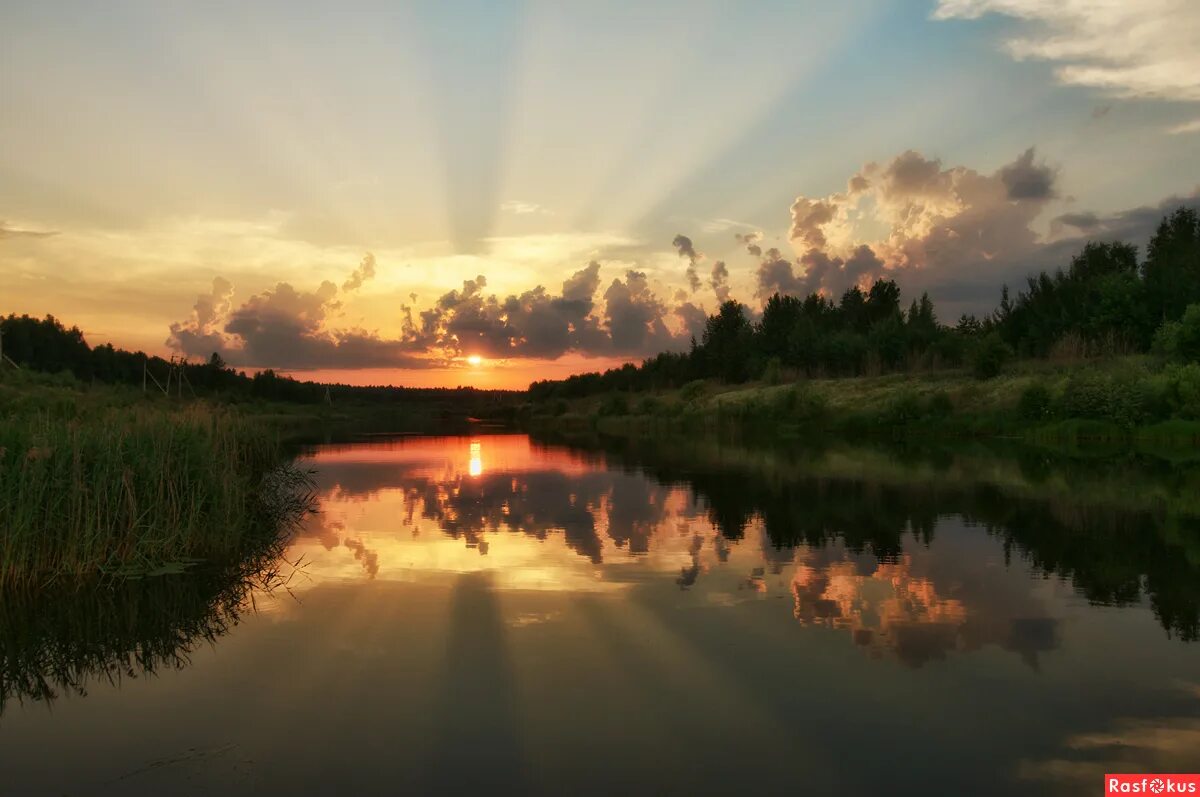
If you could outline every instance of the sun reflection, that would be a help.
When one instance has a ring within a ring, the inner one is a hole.
[[[483,471],[483,466],[481,452],[481,441],[471,441],[469,447],[470,455],[468,468],[470,476],[477,477],[481,475]]]

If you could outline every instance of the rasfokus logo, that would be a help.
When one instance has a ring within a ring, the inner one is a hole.
[[[1166,794],[1200,794],[1200,774],[1105,774],[1105,795],[1147,794],[1151,795]]]

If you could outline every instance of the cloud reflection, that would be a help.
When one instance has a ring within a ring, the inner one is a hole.
[[[310,456],[319,475],[322,509],[297,542],[315,579],[441,580],[449,583],[464,573],[487,572],[496,589],[582,592],[639,589],[696,592],[703,605],[729,606],[770,597],[789,598],[797,624],[842,629],[871,656],[893,655],[913,667],[990,644],[1014,652],[1035,669],[1040,655],[1058,648],[1061,630],[1047,602],[1033,594],[1028,572],[993,565],[1002,557],[996,542],[981,531],[974,532],[975,548],[934,543],[933,524],[917,524],[908,535],[885,533],[880,542],[866,544],[857,537],[821,536],[809,542],[782,545],[767,530],[773,516],[750,503],[713,505],[721,491],[705,489],[702,476],[683,484],[655,479],[636,469],[610,467],[604,461],[562,449],[539,447],[524,436],[501,435],[470,438],[424,438],[319,449]]]

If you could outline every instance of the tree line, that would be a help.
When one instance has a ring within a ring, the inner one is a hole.
[[[903,308],[897,282],[882,278],[865,290],[852,286],[837,301],[817,293],[802,297],[776,293],[768,299],[758,322],[752,321],[748,308],[735,300],[725,301],[707,321],[702,336],[686,353],[663,352],[638,364],[531,384],[530,395],[536,400],[578,397],[617,390],[649,390],[673,388],[701,378],[737,383],[755,379],[776,380],[785,370],[797,375],[834,377],[969,366],[981,379],[996,375],[1012,357],[1091,356],[1146,352],[1156,347],[1185,359],[1200,359],[1200,219],[1194,209],[1182,207],[1162,219],[1140,264],[1136,247],[1126,243],[1088,242],[1065,269],[1033,275],[1014,299],[1005,285],[998,308],[986,316],[963,315],[953,324],[941,323],[928,293]]]
[[[51,315],[41,318],[11,314],[6,317],[0,316],[0,334],[4,356],[22,368],[49,373],[69,373],[81,381],[139,386],[146,385],[148,390],[162,390],[174,368],[172,395],[179,391],[185,396],[200,396],[229,401],[259,400],[311,404],[348,399],[364,403],[384,403],[402,400],[440,400],[457,396],[480,398],[503,395],[505,391],[484,391],[471,388],[410,388],[390,386],[359,386],[296,379],[269,369],[251,373],[229,367],[215,351],[207,361],[185,361],[173,363],[159,356],[117,348],[108,343],[91,347],[78,327],[68,327]]]

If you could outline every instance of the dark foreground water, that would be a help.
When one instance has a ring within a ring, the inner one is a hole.
[[[1038,455],[1003,458],[848,451],[763,451],[682,441],[645,443],[603,453],[542,446],[516,435],[419,439],[315,449],[322,508],[286,553],[298,567],[235,584],[217,577],[149,580],[96,597],[5,608],[0,718],[0,794],[759,794],[907,795],[1100,794],[1105,771],[1195,772],[1200,768],[1200,526],[1196,472],[1181,464],[1062,462]]]

